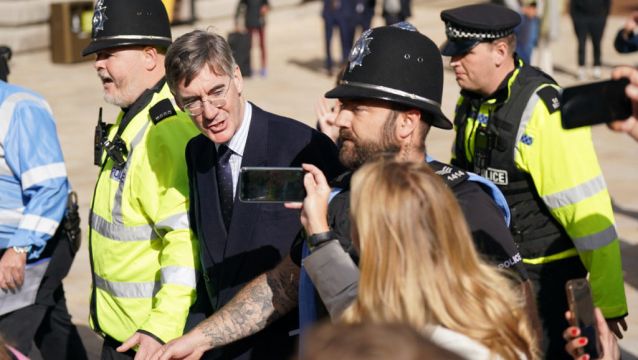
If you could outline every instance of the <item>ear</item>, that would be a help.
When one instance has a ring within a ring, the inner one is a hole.
[[[411,137],[417,131],[418,125],[421,120],[421,112],[417,109],[411,109],[406,111],[401,112],[399,116],[396,121],[396,134],[398,138],[402,141]]]
[[[155,70],[157,66],[161,66],[158,62],[158,53],[156,48],[149,46],[147,46],[143,48],[142,53],[144,66],[146,70],[151,71]]]
[[[243,78],[240,69],[238,65],[235,65],[235,68],[233,74],[234,76],[233,81],[237,90],[238,94],[241,95],[243,90]]]
[[[503,66],[510,55],[509,54],[509,48],[505,41],[498,41],[492,44],[492,52],[494,63],[497,67]]]

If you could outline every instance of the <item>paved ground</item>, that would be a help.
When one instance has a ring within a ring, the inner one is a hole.
[[[269,57],[268,78],[253,78],[246,82],[246,93],[249,99],[268,110],[312,123],[314,103],[321,94],[331,87],[333,80],[320,71],[323,54],[323,26],[319,16],[321,4],[313,2],[302,5],[276,7],[269,16],[267,30]],[[98,169],[92,165],[93,131],[99,107],[104,106],[104,120],[114,119],[117,109],[103,102],[99,83],[90,62],[68,65],[51,64],[49,51],[14,55],[10,81],[30,87],[41,93],[50,101],[55,115],[71,181],[80,198],[82,219],[86,220],[91,195]],[[636,358],[638,354],[638,229],[638,144],[621,135],[612,133],[604,127],[595,127],[594,139],[611,194],[615,202],[618,228],[622,243],[626,284],[630,307],[629,330],[621,344],[627,353],[626,359]],[[90,271],[86,242],[80,250],[70,274],[65,282],[69,306],[75,322],[80,326],[86,344],[95,359],[99,350],[99,340],[87,329]],[[438,44],[444,40],[443,28],[438,16],[441,9],[469,2],[465,0],[415,0],[412,22]],[[556,78],[563,85],[575,84],[576,60],[575,38],[569,17],[563,17],[561,39],[553,45],[556,67]],[[622,16],[615,15],[610,17],[604,39],[604,75],[608,76],[610,67],[621,64],[638,64],[638,55],[617,55],[612,47],[614,32],[622,25]],[[438,159],[448,160],[452,138],[452,133],[436,130],[430,134],[428,151]],[[444,111],[451,115],[458,90],[451,73],[447,70],[445,80]],[[228,32],[232,26],[229,18],[221,18],[212,22],[195,25],[200,28],[212,26],[222,33]],[[630,0],[617,2],[618,14],[626,13]],[[174,27],[174,36],[189,31],[192,26]],[[377,17],[373,25],[381,25],[382,20]]]

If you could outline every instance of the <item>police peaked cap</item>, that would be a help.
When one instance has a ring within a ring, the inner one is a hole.
[[[441,53],[445,56],[450,56],[463,55],[469,51],[480,42],[490,41],[505,37],[513,33],[516,26],[520,24],[521,18],[518,13],[506,7],[494,4],[485,3],[463,6],[442,11],[440,17],[445,23],[447,40],[441,48]]]
[[[428,122],[433,126],[445,129],[452,129],[452,124],[442,113],[441,104],[443,85],[443,66],[441,54],[433,41],[416,30],[411,24],[403,22],[398,24],[371,29],[364,32],[354,45],[349,57],[349,62],[337,86],[325,94],[326,98],[357,99],[379,99],[419,109],[431,115],[423,118]]]
[[[115,47],[137,45],[146,45],[168,47],[172,41],[170,25],[166,10],[161,0],[96,0],[92,22],[92,41],[81,53],[85,56],[106,49]]]

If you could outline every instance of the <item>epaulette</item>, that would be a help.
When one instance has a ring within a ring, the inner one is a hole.
[[[560,94],[559,90],[554,87],[548,85],[537,91],[537,94],[545,104],[550,114],[551,114],[559,110],[561,106],[560,101]]]
[[[178,114],[176,112],[172,102],[168,99],[163,99],[149,109],[149,114],[154,124],[156,125],[163,120],[167,118]]]
[[[429,161],[428,164],[436,174],[440,176],[444,182],[448,185],[449,188],[452,188],[461,183],[467,180],[470,176],[465,171],[453,165],[443,163],[436,161]]]

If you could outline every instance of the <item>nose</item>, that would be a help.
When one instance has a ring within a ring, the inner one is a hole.
[[[460,60],[461,60],[462,56],[458,55],[450,57],[450,66],[453,67],[458,65]]]
[[[336,118],[335,119],[335,125],[341,129],[342,128],[350,128],[351,123],[351,119],[352,113],[349,111],[342,108],[341,108],[337,114]]]
[[[93,65],[96,70],[98,70],[105,67],[104,64],[106,57],[100,54],[99,53],[96,57]]]
[[[202,101],[202,114],[207,118],[212,118],[217,115],[219,111],[219,107],[215,106],[207,99]]]

